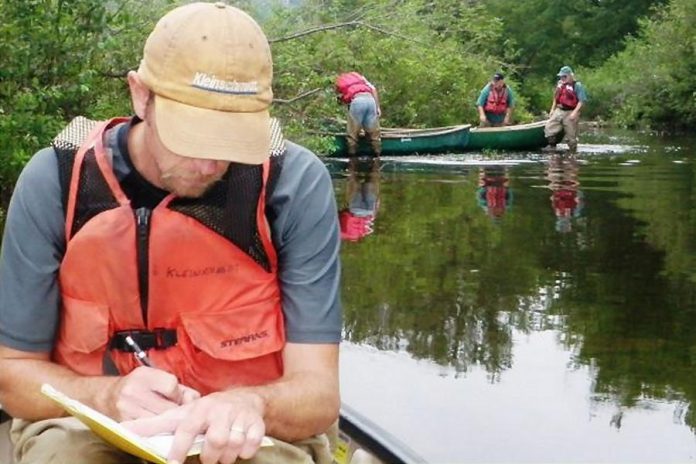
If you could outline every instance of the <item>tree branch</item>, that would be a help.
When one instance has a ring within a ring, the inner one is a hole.
[[[308,35],[319,32],[341,28],[348,27],[352,27],[361,23],[358,21],[352,21],[331,25],[320,26],[296,33],[286,36],[281,37],[274,39],[269,40],[269,43],[277,43],[291,40]]]
[[[418,40],[388,31],[379,27],[375,26],[357,20],[337,24],[320,26],[286,36],[281,37],[269,40],[269,43],[277,43],[287,41],[320,32],[342,28],[357,27],[362,27],[381,33],[424,45],[426,44]]]
[[[284,104],[289,104],[306,97],[316,93],[322,90],[321,88],[317,88],[309,91],[307,91],[290,99],[273,99],[273,103]]]

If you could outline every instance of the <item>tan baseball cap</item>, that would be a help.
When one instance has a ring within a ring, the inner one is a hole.
[[[269,157],[270,141],[270,120],[269,109],[272,99],[272,61],[269,43],[259,25],[246,13],[222,2],[212,3],[198,2],[176,8],[161,18],[147,40],[138,73],[144,82],[155,94],[156,122],[161,140],[169,150],[186,157],[234,161],[249,164],[260,164]]]

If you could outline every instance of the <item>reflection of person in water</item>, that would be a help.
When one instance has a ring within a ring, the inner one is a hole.
[[[362,162],[354,158],[349,161],[346,191],[346,204],[339,212],[339,218],[342,240],[357,241],[373,232],[373,226],[379,207],[379,187],[380,163],[377,157],[366,162]]]
[[[583,193],[579,189],[578,171],[579,171],[577,160],[575,156],[554,155],[549,160],[547,176],[552,194],[550,198],[556,219],[556,230],[562,233],[566,233],[572,231],[572,219],[580,217],[583,206]]]
[[[512,193],[509,187],[508,169],[504,166],[486,166],[479,169],[479,187],[476,192],[479,206],[493,219],[501,218],[510,206],[512,201]]]

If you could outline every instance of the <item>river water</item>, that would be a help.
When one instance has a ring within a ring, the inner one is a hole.
[[[344,160],[329,162],[340,209],[376,213],[373,223],[353,223],[343,242],[343,293],[345,326],[341,357],[342,399],[431,462],[678,462],[696,460],[696,306],[696,163],[694,139],[600,132],[583,134],[578,156],[486,153],[426,158],[382,159],[378,167],[365,161],[351,166]]]

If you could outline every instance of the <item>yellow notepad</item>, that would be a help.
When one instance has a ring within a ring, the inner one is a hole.
[[[43,384],[40,391],[82,422],[102,439],[123,451],[151,462],[159,464],[166,464],[168,455],[173,439],[173,434],[162,434],[149,437],[142,437],[127,429],[117,422],[86,405],[60,392],[48,384]],[[188,456],[200,454],[204,440],[204,436],[199,434],[194,441],[192,447],[189,451]],[[273,442],[268,437],[264,437],[261,446],[272,446]]]

